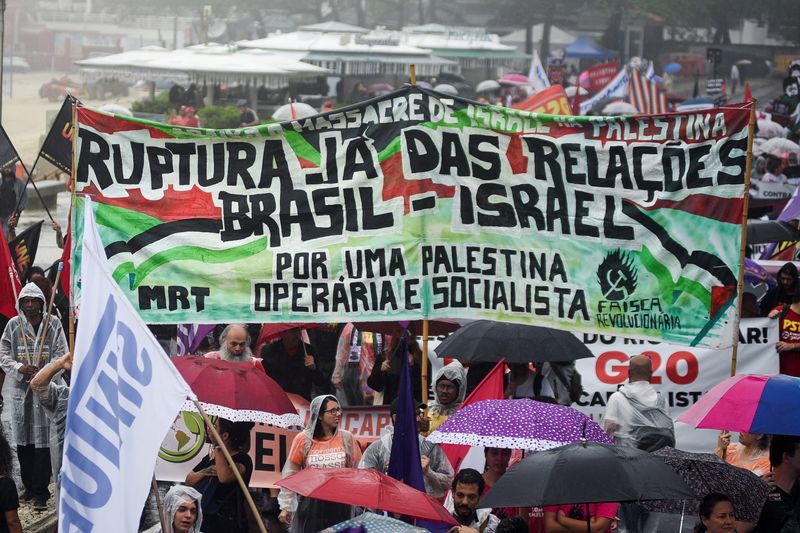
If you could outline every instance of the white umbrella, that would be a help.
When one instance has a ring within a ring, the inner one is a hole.
[[[111,104],[105,104],[99,107],[98,109],[107,113],[118,115],[129,116],[133,117],[133,113],[127,108],[119,104],[109,103]]]
[[[477,93],[486,92],[492,92],[500,89],[501,85],[495,80],[484,80],[477,85],[475,89]]]
[[[458,91],[453,85],[447,84],[437,84],[432,90],[445,94],[454,96],[458,95]]]
[[[319,113],[316,109],[309,105],[301,102],[297,102],[290,104],[286,104],[280,107],[273,113],[272,118],[277,121],[283,122],[292,120],[301,119],[313,116]],[[292,105],[294,108],[294,118],[292,115]]]
[[[577,89],[577,86],[570,86],[565,89],[565,93],[569,98],[573,98]],[[585,96],[589,94],[589,93],[585,88],[581,87],[580,88],[580,93],[579,91],[580,96]]]
[[[630,103],[622,101],[617,101],[607,104],[603,109],[601,114],[609,116],[616,115],[627,115],[638,114],[640,113],[638,109]]]
[[[778,157],[782,157],[784,153],[789,152],[800,153],[800,145],[784,138],[776,138],[778,137],[769,139],[759,146],[759,155],[769,154]]]
[[[765,119],[760,119],[757,121],[758,125],[758,131],[757,136],[762,138],[769,139],[777,137],[785,137],[788,131],[785,127],[771,120]]]

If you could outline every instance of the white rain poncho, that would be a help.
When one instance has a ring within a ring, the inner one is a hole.
[[[616,445],[638,448],[634,435],[634,430],[640,426],[657,427],[662,419],[669,420],[666,400],[662,398],[648,381],[634,381],[623,386],[609,398],[603,420],[604,428],[614,439]],[[659,416],[659,420],[654,419],[646,413],[641,412],[632,406],[625,395],[648,407],[658,408],[666,417]]]
[[[46,448],[50,447],[49,432],[49,421],[40,403],[39,396],[31,390],[26,376],[18,371],[24,365],[41,363],[42,366],[52,360],[65,354],[68,348],[61,324],[57,317],[51,315],[45,332],[46,321],[43,319],[36,330],[25,317],[20,307],[20,300],[27,297],[39,299],[43,305],[43,313],[46,313],[47,305],[44,295],[34,283],[28,283],[21,289],[16,306],[19,314],[8,322],[0,340],[0,367],[10,379],[14,414],[13,419],[14,434],[16,446],[33,445],[37,448]],[[42,342],[41,337],[44,332],[46,338]],[[41,354],[37,357],[39,350]]]
[[[423,435],[427,436],[437,428],[453,413],[460,407],[464,400],[466,395],[466,370],[457,360],[443,367],[434,375],[433,384],[433,397],[428,404],[428,414],[430,418],[430,426],[428,431]],[[458,393],[454,401],[445,405],[440,402],[436,385],[442,378],[450,381],[457,385],[458,389]]]
[[[154,533],[174,533],[173,527],[176,513],[182,503],[194,501],[197,506],[197,518],[193,527],[189,529],[189,533],[200,533],[202,523],[201,494],[196,490],[190,487],[183,485],[175,485],[169,489],[163,500],[163,506],[166,522],[166,529],[159,529]]]

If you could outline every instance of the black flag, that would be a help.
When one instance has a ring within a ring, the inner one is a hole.
[[[39,156],[42,157],[61,170],[71,174],[72,170],[73,106],[77,100],[70,95],[67,95],[52,125],[50,130],[41,147]]]
[[[0,169],[4,169],[9,167],[13,167],[20,159],[18,154],[15,148],[11,142],[5,130],[0,125]]]
[[[43,221],[39,222],[27,228],[14,239],[8,243],[12,259],[21,280],[26,280],[30,268],[34,263],[38,247],[41,229]]]

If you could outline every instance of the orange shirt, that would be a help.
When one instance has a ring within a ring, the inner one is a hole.
[[[726,451],[725,461],[733,465],[750,471],[759,476],[763,475],[770,472],[769,452],[766,450],[755,458],[751,458],[747,461],[743,461],[741,457],[741,450],[744,448],[738,443],[730,443]]]
[[[294,438],[289,455],[290,461],[305,468],[346,468],[346,457],[343,440],[339,431],[331,438],[314,439],[304,462],[303,459],[303,444],[306,436],[301,432]],[[359,463],[361,456],[361,450],[353,437],[353,449],[351,453],[353,468]]]

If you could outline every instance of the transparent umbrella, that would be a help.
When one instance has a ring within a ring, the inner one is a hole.
[[[293,120],[301,119],[316,115],[319,113],[316,109],[309,105],[301,102],[296,102],[294,103],[286,104],[280,107],[273,113],[272,118],[277,121],[283,122]],[[292,106],[294,109],[294,114],[292,111]]]

